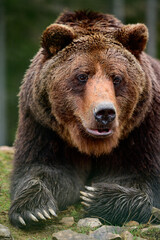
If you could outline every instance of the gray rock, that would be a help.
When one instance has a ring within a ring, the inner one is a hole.
[[[154,225],[150,225],[149,229],[150,227],[150,229],[153,228],[151,229],[155,228],[159,230],[160,230],[160,225],[158,224],[159,225],[156,224]]]
[[[118,234],[108,233],[107,239],[105,240],[122,240],[122,237]]]
[[[129,231],[125,231],[121,233],[122,240],[133,240],[133,236]]]
[[[96,240],[95,238],[87,235],[78,233],[73,231],[69,229],[70,230],[64,230],[53,234],[52,237],[53,240]]]
[[[153,229],[158,230],[156,231],[160,232],[160,225],[152,225],[146,228],[144,228],[140,231],[143,233],[146,233],[151,231]]]
[[[62,224],[68,227],[71,227],[75,222],[74,223],[74,218],[72,217],[63,217],[60,222]]]
[[[149,228],[143,228],[142,230],[141,228],[141,233],[145,233],[149,231]]]
[[[124,228],[116,226],[104,226],[100,227],[100,228],[96,230],[89,234],[91,235],[88,236],[91,236],[98,240],[100,239],[101,240],[106,240],[110,237],[109,236],[110,233],[115,234],[121,234],[124,230]]]
[[[88,227],[93,228],[102,226],[102,224],[99,220],[98,218],[82,218],[84,219],[80,219],[77,224],[78,227]]]
[[[13,239],[10,232],[9,228],[1,224],[0,225],[0,239]]]
[[[153,239],[152,238],[154,239],[155,235],[157,238],[155,239],[160,239],[160,225],[152,225],[146,228],[141,229],[141,233],[145,234],[144,235],[144,237],[149,237],[149,239]]]

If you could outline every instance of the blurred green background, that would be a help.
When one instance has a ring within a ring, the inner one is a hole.
[[[85,9],[93,10],[113,14],[118,18],[120,18],[125,24],[130,23],[135,23],[140,22],[144,23],[148,26],[150,34],[150,38],[147,50],[149,54],[160,59],[160,0],[79,0],[4,0],[0,0],[0,145],[12,145],[14,140],[18,121],[18,99],[17,95],[19,91],[20,84],[23,78],[23,76],[30,63],[30,61],[36,53],[40,46],[40,42],[41,34],[46,27],[53,22],[64,9],[74,10]]]

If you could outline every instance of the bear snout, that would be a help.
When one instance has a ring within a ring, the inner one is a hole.
[[[115,120],[116,116],[116,110],[113,104],[114,103],[107,102],[103,102],[101,103],[100,103],[95,107],[93,111],[94,117],[95,119],[98,123],[99,124],[103,126],[107,126],[107,125]]]

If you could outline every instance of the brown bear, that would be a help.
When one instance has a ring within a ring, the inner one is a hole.
[[[20,91],[19,108],[19,122],[15,144],[14,168],[11,183],[11,207],[9,213],[10,222],[16,227],[25,228],[38,225],[55,216],[58,210],[63,210],[68,206],[77,202],[81,199],[88,216],[98,217],[110,224],[120,225],[130,220],[134,220],[143,223],[150,219],[152,206],[160,208],[160,63],[143,52],[148,39],[148,30],[144,24],[123,25],[119,20],[110,15],[84,11],[65,12],[52,24],[44,31],[40,50],[34,58],[24,78]]]

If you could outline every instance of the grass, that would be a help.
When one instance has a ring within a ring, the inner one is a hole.
[[[0,224],[2,224],[10,228],[11,233],[14,238],[14,240],[52,240],[52,234],[59,231],[68,229],[69,228],[63,225],[58,222],[63,218],[61,217],[73,216],[74,218],[75,223],[70,229],[79,233],[82,233],[87,234],[90,232],[90,228],[86,227],[78,228],[76,223],[77,223],[79,219],[83,217],[83,211],[81,205],[79,204],[70,207],[66,210],[60,213],[57,219],[52,219],[54,220],[49,221],[45,228],[28,232],[20,230],[15,228],[9,223],[8,216],[8,212],[10,204],[9,189],[10,181],[10,177],[12,166],[13,153],[0,150]],[[142,233],[141,234],[141,229],[149,226],[147,225],[140,225],[135,229],[130,231],[133,235],[135,239],[135,236],[141,237],[150,240],[159,240],[160,238],[160,230],[159,230],[152,228],[147,231],[148,232]]]

